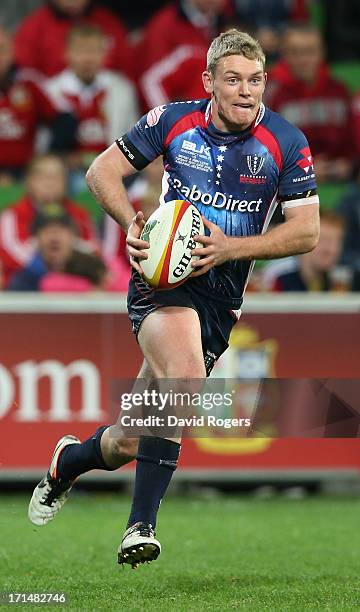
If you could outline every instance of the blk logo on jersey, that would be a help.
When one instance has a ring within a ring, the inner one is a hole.
[[[175,159],[175,160],[178,165],[183,165],[193,169],[208,173],[212,172],[212,160],[210,152],[212,148],[204,144],[199,144],[196,142],[185,139],[181,142],[181,147]]]
[[[184,140],[182,144],[181,149],[192,152],[193,153],[197,153],[200,157],[204,156],[205,157],[210,157],[210,152],[211,148],[207,146],[203,145],[200,145],[198,149],[196,145],[196,144],[197,143],[186,140]]]
[[[306,147],[299,151],[302,154],[303,158],[302,158],[295,163],[298,165],[308,176],[308,174],[310,170],[314,170],[313,159],[309,147]]]

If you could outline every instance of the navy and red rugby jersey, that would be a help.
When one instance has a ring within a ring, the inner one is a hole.
[[[227,133],[217,130],[211,120],[211,104],[208,99],[186,102],[177,102],[155,108],[146,115],[125,135],[116,141],[119,148],[134,167],[140,170],[161,154],[164,160],[164,173],[160,205],[175,199],[184,199],[195,205],[202,215],[219,226],[226,235],[239,237],[256,235],[264,233],[279,201],[284,209],[301,205],[318,203],[313,162],[308,143],[302,132],[277,114],[261,105],[258,115],[252,126],[242,132]],[[254,262],[244,260],[232,260],[211,269],[205,275],[189,279],[192,288],[229,308],[237,309],[241,307],[242,297]]]

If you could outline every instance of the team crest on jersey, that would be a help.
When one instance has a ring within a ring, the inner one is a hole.
[[[256,155],[247,155],[247,164],[251,174],[255,176],[259,174],[264,164],[265,160],[265,156],[259,156],[255,154]]]
[[[267,176],[260,174],[266,160],[266,156],[263,156],[255,154],[248,154],[246,158],[247,167],[251,174],[240,174],[240,182],[242,183],[256,185],[261,185],[266,183]]]
[[[166,110],[166,106],[162,105],[154,108],[150,110],[147,114],[147,126],[145,127],[153,127],[158,124],[159,121],[161,116],[164,112]]]

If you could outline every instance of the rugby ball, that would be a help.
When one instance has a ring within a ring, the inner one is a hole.
[[[191,250],[202,245],[194,241],[193,237],[197,235],[204,235],[204,227],[201,215],[195,206],[183,200],[173,200],[163,204],[150,216],[141,233],[141,239],[149,242],[150,246],[147,250],[148,258],[141,261],[141,266],[144,273],[143,278],[149,285],[156,289],[168,290],[176,287],[185,281],[194,270],[190,263],[200,257],[191,256]]]

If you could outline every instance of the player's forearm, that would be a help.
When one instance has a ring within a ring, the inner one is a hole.
[[[101,206],[123,229],[126,233],[135,213],[135,212],[128,199],[126,191],[123,184],[123,178],[118,168],[108,164],[102,163],[98,157],[90,167],[86,175],[87,184]]]
[[[237,238],[229,238],[231,255],[228,259],[243,259],[247,260],[258,259],[274,259],[308,252],[314,249],[317,243],[319,230],[317,224],[311,223],[305,223],[299,224],[298,219],[291,219],[280,225],[275,227],[262,235]]]

